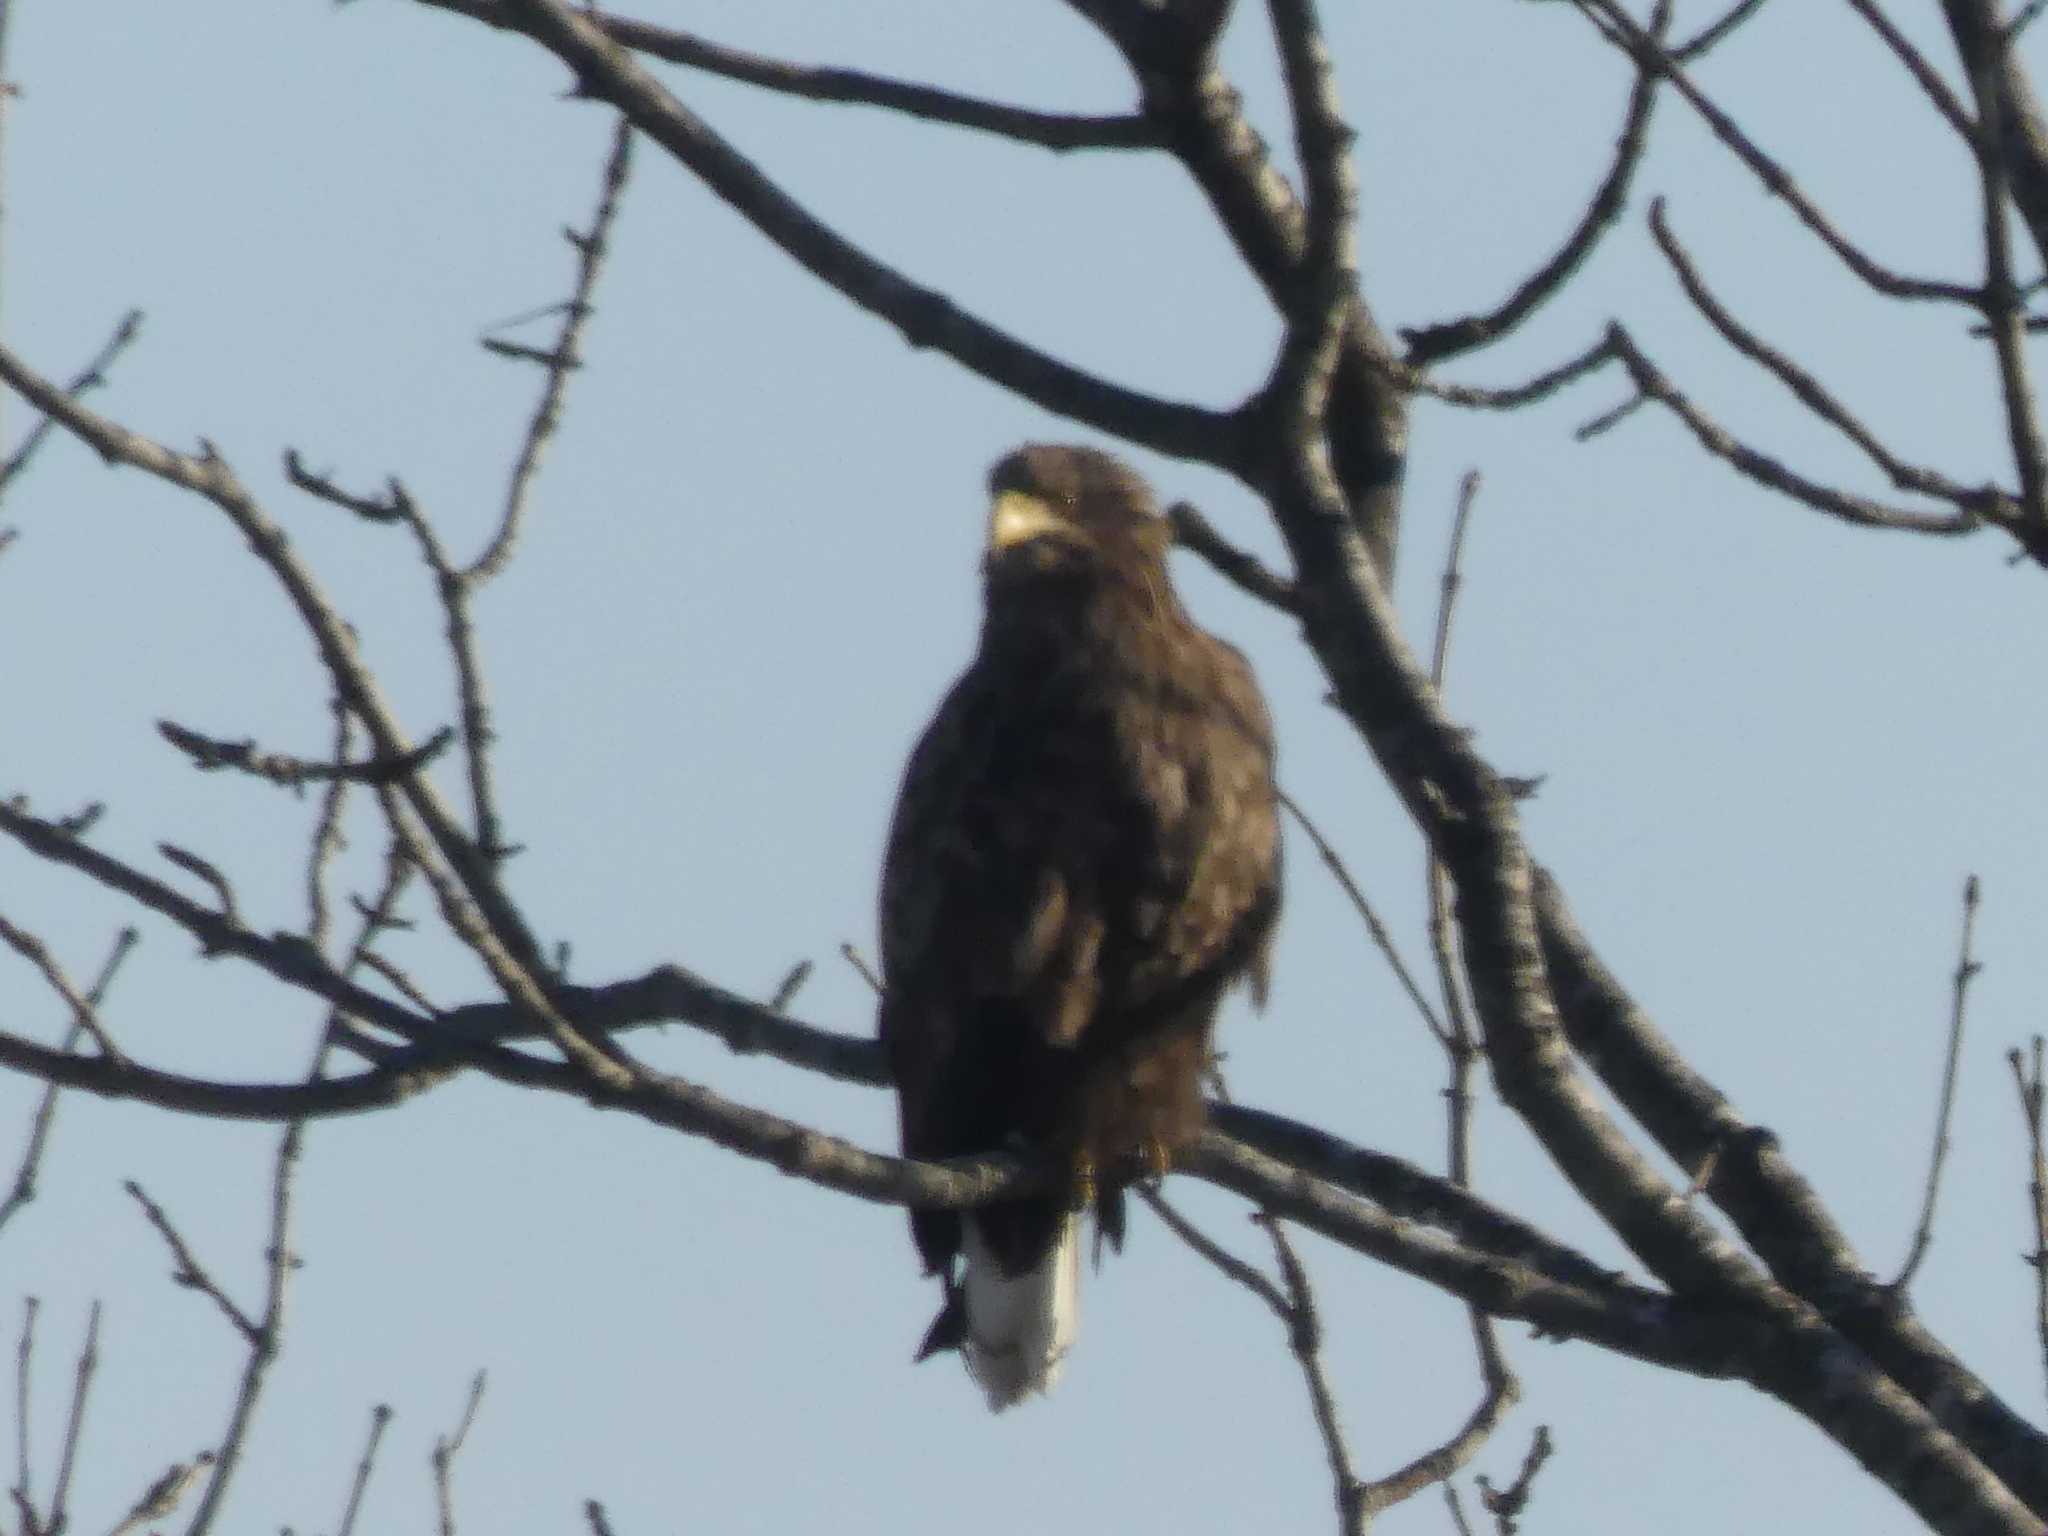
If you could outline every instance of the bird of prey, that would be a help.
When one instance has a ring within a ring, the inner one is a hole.
[[[1052,1183],[972,1211],[914,1210],[910,1224],[923,1263],[943,1284],[946,1301],[918,1357],[957,1347],[996,1411],[1053,1386],[1076,1333],[1081,1214],[1092,1207],[1100,1234],[1120,1245],[1125,1185],[1161,1172],[1199,1135],[1214,1016],[1226,988],[1243,977],[1262,1005],[1281,884],[1271,720],[1243,655],[1192,623],[1168,580],[1170,528],[1143,479],[1111,455],[1085,447],[1029,445],[1003,458],[991,471],[980,646],[909,757],[889,837],[879,907],[884,986],[878,1026],[899,1094],[903,1154],[923,1160],[1010,1151],[1051,1170]]]

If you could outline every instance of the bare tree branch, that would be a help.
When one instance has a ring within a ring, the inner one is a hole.
[[[455,1536],[456,1528],[452,1488],[452,1473],[455,1460],[465,1444],[476,1417],[486,1385],[486,1372],[480,1368],[473,1378],[461,1417],[452,1436],[437,1437],[430,1459],[436,1497],[439,1536]]]
[[[1640,69],[1631,91],[1613,160],[1576,224],[1556,251],[1490,312],[1400,331],[1408,348],[1403,361],[1417,369],[1492,344],[1511,333],[1568,284],[1619,219],[1648,144],[1648,130],[1656,98],[1657,74]],[[1671,19],[1671,0],[1658,0],[1650,21],[1650,35],[1662,42]],[[1725,28],[1742,19],[1740,7],[1720,24]],[[1688,46],[1713,45],[1709,32]],[[1761,0],[1748,0],[1751,8]]]
[[[1516,1522],[1526,1507],[1537,1474],[1553,1452],[1554,1445],[1548,1425],[1542,1425],[1536,1431],[1522,1467],[1514,1481],[1506,1489],[1494,1490],[1483,1476],[1476,1479],[1484,1505],[1494,1515],[1499,1536],[1513,1536],[1518,1528]]]
[[[1134,1187],[1137,1195],[1181,1242],[1228,1279],[1250,1291],[1284,1322],[1288,1319],[1290,1303],[1282,1289],[1255,1266],[1233,1254],[1211,1238],[1169,1202],[1158,1187],[1145,1182]]]
[[[2043,1073],[2044,1037],[2035,1034],[2031,1043],[2031,1067],[2018,1048],[2009,1049],[2007,1057],[2015,1082],[2029,1145],[2029,1200],[2034,1238],[2034,1250],[2024,1258],[2034,1272],[2036,1295],[2036,1330],[2043,1357],[2044,1381],[2048,1381],[2048,1145],[2044,1145],[2044,1097],[2048,1097],[2048,1080]]]
[[[12,1188],[5,1201],[0,1201],[0,1230],[36,1197],[41,1164],[53,1124],[60,1085],[54,1081],[48,1081],[31,1121],[30,1129]],[[113,947],[84,999],[94,1013],[103,1004],[108,988],[140,936],[133,927],[125,927],[118,933]],[[57,1052],[68,1056],[84,1032],[83,1020],[75,1013]]]
[[[0,347],[0,377],[113,463],[130,465],[211,502],[243,534],[294,605],[337,690],[368,730],[377,754],[384,759],[404,759],[416,750],[360,658],[353,634],[278,528],[210,444],[196,457],[177,453],[96,415],[65,398],[4,348]],[[537,957],[540,950],[498,883],[492,863],[464,836],[429,780],[417,776],[403,783],[407,801],[506,947],[517,957]]]
[[[1284,612],[1294,612],[1296,601],[1292,582],[1264,567],[1255,557],[1229,543],[1193,504],[1183,501],[1174,503],[1166,512],[1177,543],[1200,557],[1225,578],[1256,599]]]
[[[2011,269],[2008,199],[2013,191],[2006,161],[2008,139],[2004,130],[2005,86],[2002,52],[1993,49],[1974,63],[1972,82],[1977,101],[1980,128],[1976,144],[1981,183],[1985,274],[1982,306],[1996,358],[2003,399],[2008,439],[2017,470],[2027,522],[2036,530],[2048,528],[2048,445],[2043,444],[2023,343],[2023,299]]]
[[[1943,118],[1964,142],[1975,144],[1976,128],[1963,104],[1929,62],[1894,25],[1876,0],[1846,0],[1851,8],[1859,14],[1892,52]]]
[[[373,1407],[367,1440],[355,1471],[337,1536],[352,1536],[362,1503],[383,1437],[393,1416],[393,1411],[388,1404],[379,1403]]]
[[[1235,416],[1148,396],[1099,379],[1017,339],[880,262],[819,221],[672,95],[662,84],[583,13],[558,0],[505,0],[504,17],[550,50],[575,73],[582,91],[610,102],[723,200],[821,281],[899,330],[914,347],[928,347],[1051,411],[1172,455],[1229,467],[1241,457]]]
[[[1639,68],[1659,73],[1692,106],[1714,135],[1753,173],[1768,193],[1783,200],[1799,220],[1865,284],[1891,298],[1958,303],[1975,308],[1981,306],[1981,291],[1969,285],[1905,276],[1880,265],[1844,236],[1783,166],[1765,152],[1695,84],[1677,59],[1655,38],[1632,19],[1616,0],[1574,0],[1581,11],[1599,22],[1605,35],[1630,54]]]
[[[971,129],[1055,151],[1154,148],[1163,145],[1162,131],[1142,114],[1070,115],[988,102],[919,83],[895,80],[853,69],[801,65],[727,47],[687,33],[621,17],[598,16],[593,19],[617,44],[661,59],[806,100],[881,108],[924,121]],[[530,32],[500,0],[420,0],[428,6],[465,15],[497,27]]]
[[[1974,873],[1966,879],[1963,895],[1963,919],[1958,958],[1952,979],[1952,996],[1947,1045],[1932,1148],[1921,1210],[1905,1258],[1891,1286],[1898,1292],[1906,1291],[1930,1248],[1941,1175],[1950,1146],[1949,1133],[1953,1114],[1957,1073],[1960,1061],[1968,988],[1982,967],[1973,956],[1973,939],[1980,898],[1980,884]]]
[[[239,1307],[198,1260],[163,1208],[135,1180],[127,1180],[123,1187],[136,1202],[148,1222],[158,1233],[170,1251],[174,1264],[171,1278],[174,1284],[197,1291],[211,1300],[250,1345],[261,1343],[262,1327]]]
[[[391,784],[414,775],[434,760],[454,738],[453,728],[443,727],[404,757],[353,762],[308,759],[263,750],[252,740],[231,741],[207,736],[168,720],[157,722],[159,734],[190,757],[194,766],[205,772],[231,768],[294,789],[309,783],[343,781],[375,785]]]
[[[1351,874],[1343,859],[1293,798],[1282,790],[1278,795],[1281,805],[1303,830],[1367,928],[1370,939],[1381,954],[1427,1028],[1441,1043],[1447,1040],[1446,1026],[1423,994],[1406,962],[1400,955],[1389,930]]]
[[[1620,358],[1642,398],[1662,404],[1685,425],[1702,447],[1754,482],[1854,526],[1953,537],[1975,532],[1983,520],[1973,509],[1942,513],[1895,506],[1821,485],[1734,437],[1704,412],[1656,367],[1621,326],[1613,323],[1606,334],[1614,355]],[[1612,417],[1579,429],[1582,440],[1612,424]]]
[[[1601,962],[1547,875],[1539,875],[1537,899],[1544,952],[1572,1043],[1588,1062],[1597,1062],[1603,1082],[1676,1163],[1692,1169],[1715,1157],[1704,1188],[1782,1284],[1820,1309],[1832,1327],[1867,1355],[2030,1506],[2048,1507],[2048,1437],[2026,1422],[1930,1334],[1891,1289],[1875,1281],[1812,1187],[1787,1160],[1773,1133],[1745,1121],[1719,1090],[1691,1068]]]
[[[105,384],[112,365],[139,335],[143,312],[132,308],[119,321],[109,339],[84,369],[65,386],[64,394],[74,400]],[[0,463],[0,497],[36,456],[56,423],[47,412],[29,432],[13,453]],[[0,78],[0,112],[4,112],[4,99],[7,88],[4,78]]]
[[[87,1325],[74,1371],[72,1395],[58,1467],[45,1526],[51,1536],[60,1536],[69,1524],[69,1499],[78,1465],[86,1409],[99,1357],[99,1339],[102,1307],[96,1298],[91,1305]]]
[[[1649,225],[1656,243],[1677,276],[1690,302],[1731,347],[1769,372],[1816,416],[1849,440],[1900,489],[1944,500],[1973,516],[2008,524],[2019,516],[2020,504],[2009,492],[1990,486],[1966,487],[1933,470],[1903,462],[1872,432],[1790,357],[1768,345],[1734,319],[1707,286],[1666,222],[1664,200],[1652,200]]]
[[[581,337],[594,310],[592,302],[630,167],[632,129],[622,118],[614,130],[612,148],[604,169],[599,200],[587,232],[564,231],[579,259],[574,291],[564,307],[564,320],[546,364],[546,383],[516,459],[497,529],[476,560],[459,574],[465,587],[475,588],[500,574],[509,560],[522,523],[525,507],[544,450],[557,428],[566,392],[568,374],[580,364]]]
[[[1672,56],[1680,62],[1690,63],[1710,52],[1741,26],[1761,10],[1764,0],[1737,0],[1723,15],[1701,29],[1693,38],[1672,47]]]

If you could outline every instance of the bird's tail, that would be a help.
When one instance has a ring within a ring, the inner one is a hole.
[[[1053,1388],[1077,1333],[1080,1277],[1079,1214],[1071,1211],[1062,1215],[1052,1243],[1031,1270],[1006,1276],[971,1214],[963,1222],[964,1267],[961,1288],[965,1314],[965,1335],[960,1343],[969,1371],[986,1394],[991,1410],[998,1412],[1028,1396]]]

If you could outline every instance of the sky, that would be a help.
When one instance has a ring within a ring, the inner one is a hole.
[[[1609,962],[1694,1062],[1782,1141],[1880,1273],[1904,1254],[1928,1153],[1965,873],[1986,892],[1949,1180],[1917,1298],[1930,1325],[2026,1414],[2040,1416],[2021,1134],[2003,1051],[2042,1027],[2048,829],[2028,775],[2043,758],[2041,577],[1990,537],[1943,543],[1844,528],[1746,485],[1653,410],[1584,445],[1572,429],[1624,396],[1607,377],[1506,418],[1417,407],[1397,594],[1411,641],[1425,641],[1459,476],[1482,473],[1448,697],[1502,771],[1546,777],[1525,824]],[[954,1363],[909,1364],[933,1305],[900,1217],[589,1106],[464,1080],[393,1112],[316,1125],[308,1136],[287,1345],[221,1531],[334,1530],[374,1403],[395,1411],[359,1529],[431,1529],[428,1455],[484,1367],[490,1382],[454,1478],[463,1528],[571,1532],[594,1496],[620,1532],[1327,1529],[1330,1491],[1301,1383],[1273,1318],[1147,1219],[1085,1286],[1081,1343],[1055,1396],[995,1419]],[[675,961],[755,997],[808,957],[799,1017],[863,1034],[873,1005],[838,946],[872,947],[879,852],[904,753],[973,644],[985,466],[1021,440],[1093,440],[853,312],[642,143],[571,397],[515,564],[479,601],[516,895],[585,982]],[[416,735],[453,717],[432,589],[405,539],[297,496],[278,470],[285,449],[365,490],[397,474],[460,550],[487,537],[538,383],[476,338],[569,291],[564,225],[588,220],[611,123],[534,44],[398,0],[13,1],[0,332],[34,367],[68,376],[132,305],[147,318],[94,407],[170,445],[219,444],[329,586]],[[156,737],[156,719],[312,756],[327,742],[326,688],[288,609],[213,510],[56,441],[0,508],[0,789],[52,814],[103,800],[97,844],[162,872],[160,840],[212,858],[258,928],[302,924],[301,849],[313,801],[188,766]],[[885,259],[1041,345],[1133,385],[1223,406],[1262,378],[1278,325],[1172,163],[1139,155],[1062,157],[858,110],[784,100],[670,69],[670,86],[814,210]],[[1726,302],[1843,393],[1903,454],[1964,480],[2007,479],[1989,354],[1954,313],[1874,300],[1669,99],[1627,217],[1577,286],[1511,341],[1450,371],[1461,382],[1510,383],[1581,349],[1615,316],[1723,423],[1818,476],[1884,489],[1692,316],[1642,226],[1652,193]],[[1326,7],[1345,105],[1359,132],[1361,267],[1382,321],[1415,326],[1490,305],[1550,251],[1606,165],[1629,79],[1571,7],[1507,0]],[[35,1205],[0,1234],[0,1340],[22,1296],[41,1297],[34,1441],[46,1489],[75,1345],[94,1300],[106,1309],[73,1528],[109,1529],[162,1468],[219,1436],[242,1352],[120,1190],[139,1177],[233,1293],[254,1305],[274,1131],[66,1097]],[[1525,1531],[1913,1530],[1911,1515],[1804,1422],[1743,1386],[1681,1378],[1504,1326],[1525,1399],[1474,1468],[1506,1483],[1539,1423],[1556,1436]],[[1967,160],[1847,7],[1780,0],[1703,67],[1701,77],[1853,235],[1895,268],[1970,281],[1982,263]],[[1230,1010],[1222,1034],[1236,1096],[1440,1167],[1442,1064],[1330,879],[1295,837],[1270,1011]],[[1057,3],[647,4],[642,17],[805,62],[851,64],[1053,109],[1122,110],[1131,92],[1104,44]],[[1461,1305],[1318,1239],[1301,1240],[1358,1469],[1382,1474],[1448,1435],[1478,1396]],[[1182,556],[1175,577],[1200,620],[1250,651],[1279,718],[1283,781],[1343,852],[1415,961],[1423,956],[1420,846],[1287,625]],[[301,1071],[319,1011],[150,922],[105,1012],[126,1049],[158,1066],[255,1081]],[[653,1063],[877,1148],[894,1138],[888,1097],[745,1059],[678,1027],[633,1042]],[[88,975],[130,912],[77,877],[0,845],[0,909]],[[1482,1192],[1635,1273],[1489,1088],[1475,1132]],[[1135,454],[1165,496],[1192,498],[1229,537],[1278,560],[1278,540],[1242,488],[1196,467]],[[427,921],[391,949],[438,1002],[486,997],[489,980]],[[1275,143],[1286,140],[1268,37],[1247,6],[1224,56]],[[0,1027],[55,1037],[64,1020],[31,968],[0,954]],[[1241,1201],[1182,1179],[1169,1192],[1236,1252],[1266,1258]],[[0,1080],[0,1160],[36,1101],[32,1085]],[[1390,1534],[1451,1529],[1433,1493],[1383,1517]],[[382,846],[363,821],[341,867],[367,893]]]

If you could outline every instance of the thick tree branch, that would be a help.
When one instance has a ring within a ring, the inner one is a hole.
[[[1942,10],[1966,74],[1979,94],[1980,113],[1984,105],[1984,86],[1990,85],[1998,108],[1981,119],[1997,136],[1997,152],[2006,167],[2012,197],[2028,227],[2038,260],[2048,265],[2048,123],[2021,58],[1993,0],[1942,0]],[[1980,137],[1958,127],[1974,143]]]
[[[2025,1422],[1930,1334],[1895,1293],[1870,1274],[1809,1183],[1794,1169],[1771,1132],[1746,1122],[1718,1089],[1691,1068],[1601,962],[1548,877],[1539,875],[1538,906],[1546,956],[1571,1042],[1633,1117],[1681,1167],[1697,1168],[1714,1159],[1704,1187],[1782,1284],[1811,1302],[1850,1342],[1865,1352],[2034,1509],[2048,1508],[2048,1437]]]
[[[1242,461],[1241,432],[1233,414],[1155,398],[1099,379],[1019,340],[870,256],[816,218],[672,95],[662,84],[582,12],[558,0],[505,0],[505,14],[569,66],[585,92],[610,102],[718,196],[820,281],[899,330],[914,347],[932,347],[974,372],[1053,412],[1171,455],[1228,468]]]
[[[1122,53],[1140,88],[1147,117],[1164,125],[1169,147],[1210,203],[1225,233],[1279,312],[1291,318],[1327,299],[1313,291],[1309,218],[1243,109],[1242,99],[1216,64],[1212,45],[1226,8],[1119,7],[1088,0],[1068,0],[1071,6],[1104,31]],[[1408,436],[1408,402],[1389,374],[1396,361],[1391,346],[1355,288],[1348,301],[1330,389],[1328,447],[1336,479],[1380,571],[1391,574],[1395,557]]]

